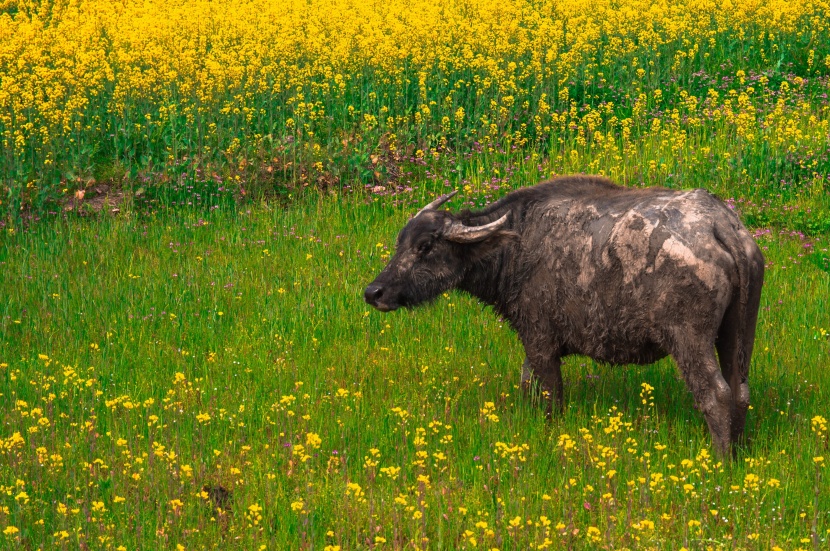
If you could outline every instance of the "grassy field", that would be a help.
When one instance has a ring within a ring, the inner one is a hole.
[[[552,424],[518,388],[523,353],[515,335],[494,314],[463,295],[451,294],[423,309],[382,315],[362,303],[362,289],[387,260],[397,231],[416,208],[385,199],[308,197],[286,209],[260,204],[248,210],[57,221],[4,237],[0,251],[0,396],[5,407],[0,444],[0,545],[7,549],[66,548],[414,549],[645,548],[674,549],[822,549],[830,542],[827,433],[830,339],[830,275],[818,267],[827,256],[827,240],[808,240],[794,232],[756,232],[769,262],[751,378],[753,406],[747,426],[752,443],[729,465],[713,459],[707,429],[670,360],[645,367],[609,367],[575,356],[565,363],[568,410]]]

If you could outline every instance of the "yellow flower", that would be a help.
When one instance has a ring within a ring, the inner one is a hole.
[[[348,496],[350,494],[355,498],[363,498],[364,492],[360,485],[356,483],[347,483],[347,488],[346,492]]]
[[[394,480],[398,478],[401,469],[399,467],[395,467],[389,466],[391,467],[382,467],[379,471],[383,474]]]
[[[322,439],[320,437],[317,433],[307,433],[306,438],[306,443],[307,445],[316,449],[319,449],[322,443]]]

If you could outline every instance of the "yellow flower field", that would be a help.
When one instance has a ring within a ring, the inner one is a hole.
[[[707,141],[721,117],[701,117],[707,105],[723,116],[741,139],[765,134],[764,115],[774,110],[782,78],[772,71],[795,66],[802,83],[786,83],[813,95],[817,78],[830,72],[828,3],[815,0],[726,2],[692,0],[676,3],[629,0],[618,2],[475,0],[454,2],[244,1],[5,1],[0,9],[0,127],[4,154],[0,157],[3,210],[48,203],[95,180],[168,182],[184,172],[193,177],[197,168],[216,171],[232,184],[259,179],[266,186],[303,183],[351,185],[395,181],[403,157],[446,150],[475,151],[478,144],[531,152],[553,160],[554,168],[632,176],[623,163],[602,161],[608,147],[622,157],[649,147],[648,131],[670,130],[674,148],[656,155],[670,155],[687,140]],[[780,105],[788,131],[802,131],[812,115],[824,125],[805,137],[826,135],[828,113],[809,102],[804,106]],[[723,88],[701,81],[701,74],[729,84]],[[600,155],[581,151],[586,142],[600,148]]]

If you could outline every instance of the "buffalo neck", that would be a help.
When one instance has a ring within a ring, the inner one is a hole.
[[[498,250],[472,263],[462,280],[458,285],[458,289],[468,293],[483,302],[494,307],[499,314],[509,319],[511,310],[510,306],[514,304],[521,290],[521,276],[517,257],[521,248],[518,243],[508,243]],[[502,213],[494,213],[489,216],[497,219]],[[507,229],[516,230],[512,227]]]

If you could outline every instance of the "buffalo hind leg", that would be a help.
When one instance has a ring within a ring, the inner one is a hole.
[[[684,346],[672,353],[674,357],[699,410],[703,413],[709,428],[715,450],[723,457],[729,456],[731,449],[731,435],[732,393],[719,368],[712,343],[701,342],[693,344],[684,341]]]
[[[529,353],[523,364],[521,383],[526,394],[531,390],[534,382],[538,381],[542,391],[546,397],[546,416],[551,419],[553,412],[553,405],[555,401],[557,412],[561,414],[564,410],[564,393],[561,369],[561,360],[558,356],[552,357],[546,357],[542,355],[535,355],[532,361]]]
[[[748,382],[751,358],[753,352],[763,277],[763,259],[753,259],[755,263],[751,265],[751,270],[748,293],[748,301],[742,315],[740,304],[736,298],[725,313],[719,329],[716,346],[723,376],[731,388],[733,403],[731,426],[731,437],[733,444],[741,442],[743,438],[747,412],[750,404],[750,391]]]
[[[749,356],[747,352],[751,353],[752,343],[746,348],[746,337],[741,344],[741,333],[739,325],[744,323],[737,313],[738,309],[734,304],[726,312],[718,334],[716,345],[722,375],[730,388],[732,399],[730,439],[733,443],[738,443],[743,435],[750,396],[748,380],[749,370]],[[742,343],[744,347],[744,354],[740,353]]]

